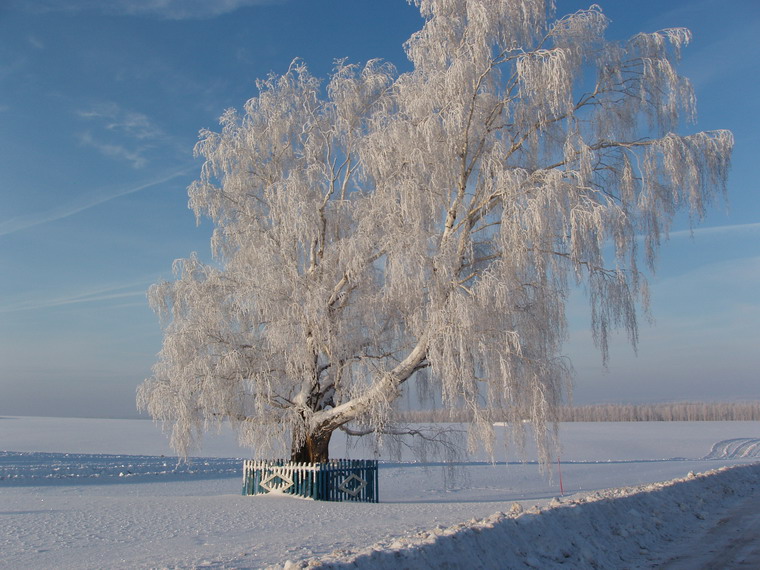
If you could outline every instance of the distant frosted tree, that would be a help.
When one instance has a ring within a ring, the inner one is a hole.
[[[413,70],[399,75],[391,65],[374,60],[362,66],[339,62],[324,86],[297,60],[284,75],[258,82],[258,95],[246,103],[243,114],[226,111],[219,132],[203,131],[195,152],[206,159],[199,178],[189,189],[191,208],[214,221],[213,264],[202,263],[195,255],[175,263],[176,281],[154,284],[148,297],[165,324],[164,344],[153,374],[139,389],[138,406],[173,427],[171,444],[186,455],[207,428],[228,420],[257,455],[289,453],[293,460],[326,460],[331,433],[340,428],[380,434],[394,425],[394,402],[414,377],[439,393],[445,406],[466,408],[473,419],[470,442],[492,447],[492,418],[530,419],[545,461],[556,411],[568,385],[570,367],[560,352],[566,328],[565,305],[569,288],[580,283],[589,294],[593,337],[606,360],[609,331],[622,328],[636,344],[638,311],[646,308],[647,290],[638,263],[654,266],[656,250],[679,208],[698,220],[715,194],[724,191],[733,141],[728,131],[675,135],[683,120],[694,119],[695,99],[690,83],[674,67],[691,34],[685,28],[638,34],[623,43],[604,40],[607,20],[597,6],[554,20],[552,3],[541,0],[414,0],[425,20],[424,27],[404,44]]]

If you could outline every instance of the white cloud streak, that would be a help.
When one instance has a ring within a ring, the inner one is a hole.
[[[96,206],[100,205],[117,198],[141,191],[185,175],[198,168],[195,166],[189,166],[136,186],[111,193],[85,197],[71,203],[62,205],[50,210],[38,212],[23,216],[19,216],[0,222],[0,237],[43,224],[66,218]]]
[[[137,283],[105,287],[99,289],[66,295],[66,296],[43,299],[34,299],[18,300],[0,307],[0,314],[14,312],[53,308],[81,304],[117,300],[139,297],[145,299],[148,286],[152,281],[145,280]],[[143,303],[147,306],[147,300]]]
[[[149,140],[163,138],[164,134],[145,114],[124,109],[115,103],[100,103],[86,110],[77,111],[77,115],[86,119],[101,121],[106,130],[122,134],[138,140]]]
[[[283,3],[288,0],[111,0],[107,1],[99,0],[37,0],[33,3],[23,0],[11,0],[11,7],[22,10],[36,12],[63,12],[96,11],[111,14],[148,17],[171,20],[183,20],[188,19],[199,20],[208,19],[234,12],[240,8]]]
[[[43,50],[45,49],[45,45],[38,37],[31,35],[27,37],[27,39],[30,45],[33,47],[38,50]]]
[[[80,134],[78,138],[83,145],[93,148],[102,154],[108,157],[129,162],[133,168],[138,169],[142,168],[147,165],[147,160],[143,153],[148,149],[139,147],[131,150],[123,145],[104,142],[96,139],[90,132]]]
[[[669,239],[689,237],[700,235],[701,236],[716,235],[725,235],[741,233],[745,233],[760,232],[760,222],[754,223],[705,227],[695,228],[692,230],[681,230],[669,233]]]
[[[152,152],[159,142],[168,138],[160,128],[145,114],[124,109],[115,103],[100,103],[86,110],[81,110],[76,113],[79,117],[95,124],[99,134],[94,134],[89,130],[77,136],[82,144],[95,149],[102,154],[111,158],[128,162],[136,169],[142,168],[148,164],[147,154]]]

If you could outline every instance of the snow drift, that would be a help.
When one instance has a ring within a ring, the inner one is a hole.
[[[695,521],[703,520],[757,492],[760,487],[760,464],[719,469],[666,482],[594,492],[586,496],[576,496],[566,500],[556,499],[546,508],[533,507],[525,512],[517,502],[509,513],[498,513],[486,518],[380,543],[354,552],[337,551],[325,557],[283,565],[286,570],[298,568],[365,568],[398,570],[402,568],[598,568],[611,568],[644,563],[647,556],[693,531]]]

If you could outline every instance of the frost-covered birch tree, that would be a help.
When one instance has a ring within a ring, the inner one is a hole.
[[[326,460],[331,435],[339,428],[382,434],[394,425],[394,402],[417,376],[440,394],[444,406],[466,408],[473,419],[470,442],[491,448],[493,418],[531,421],[545,460],[556,410],[569,386],[570,366],[562,355],[568,289],[580,285],[588,292],[593,337],[606,361],[609,332],[621,328],[636,345],[637,315],[646,310],[647,288],[640,269],[654,266],[657,249],[677,211],[686,210],[698,222],[714,195],[724,192],[733,140],[728,131],[676,134],[696,113],[691,84],[675,70],[681,49],[690,41],[688,29],[641,33],[623,42],[604,38],[608,21],[597,6],[557,19],[548,0],[417,0],[425,25],[404,44],[413,70],[401,74],[381,60],[358,66],[341,61],[323,84],[297,59],[284,75],[264,79],[242,113],[226,111],[219,132],[202,131],[195,151],[206,160],[197,181],[189,189],[190,205],[198,217],[208,216],[214,223],[212,264],[193,256],[175,263],[176,280],[153,285],[148,298],[164,322],[165,340],[152,376],[139,388],[138,405],[172,427],[171,444],[185,455],[208,427],[229,421],[258,456],[289,454],[293,460]]]

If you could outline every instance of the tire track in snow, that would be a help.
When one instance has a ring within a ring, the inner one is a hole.
[[[760,458],[760,439],[754,438],[735,438],[721,441],[713,445],[710,453],[703,459],[739,459]]]

